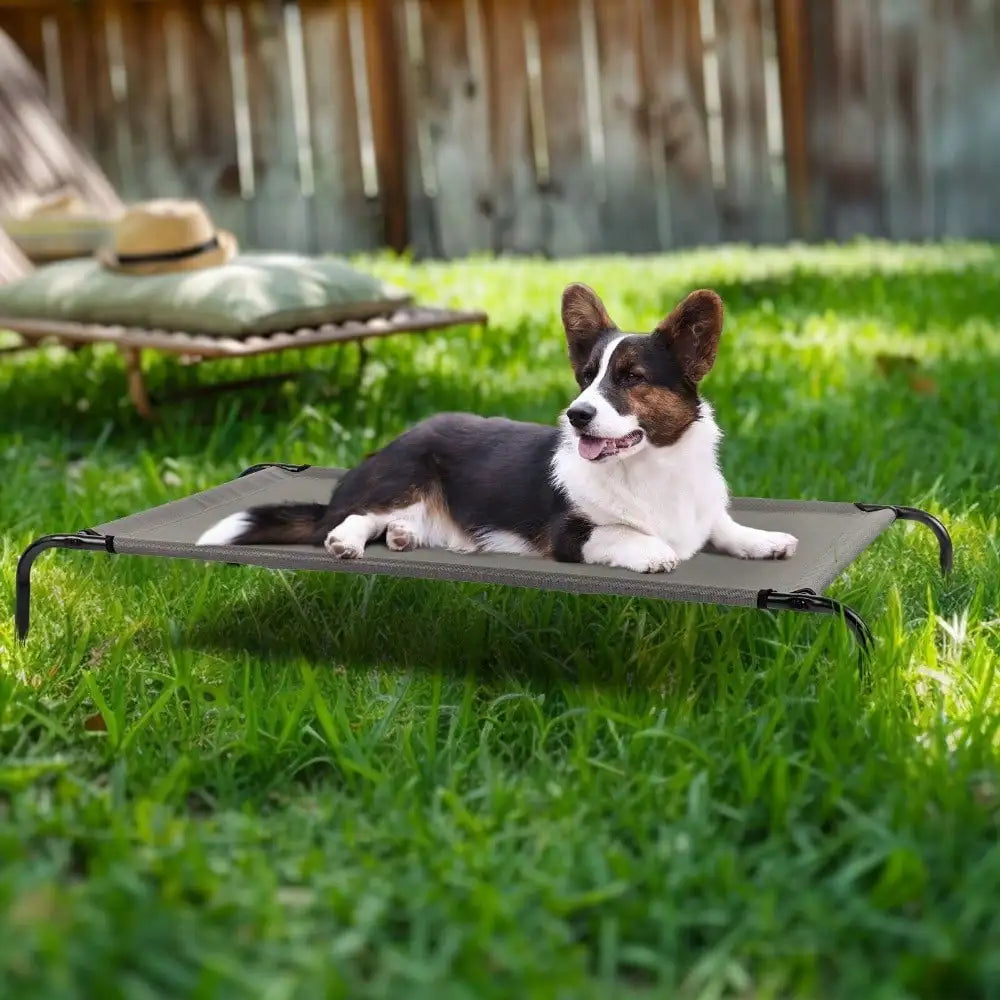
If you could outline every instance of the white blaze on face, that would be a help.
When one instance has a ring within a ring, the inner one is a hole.
[[[585,429],[588,436],[607,438],[621,438],[640,428],[638,420],[633,414],[625,415],[618,413],[601,392],[601,385],[606,375],[615,349],[626,337],[620,336],[611,340],[604,349],[597,374],[588,387],[570,404],[587,403],[595,407],[597,412],[593,420]]]

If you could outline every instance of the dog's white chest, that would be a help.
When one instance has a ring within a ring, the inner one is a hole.
[[[566,491],[573,506],[595,525],[625,525],[663,540],[684,560],[704,547],[714,523],[727,504],[727,489],[716,460],[717,431],[713,422],[710,427],[697,428],[692,438],[670,449],[649,449],[627,461],[592,463],[580,458],[571,443],[557,454],[554,466],[556,478]]]

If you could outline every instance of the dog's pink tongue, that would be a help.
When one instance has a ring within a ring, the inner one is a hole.
[[[581,436],[579,439],[579,452],[581,456],[588,460],[595,460],[601,455],[605,443],[603,439],[593,437]]]

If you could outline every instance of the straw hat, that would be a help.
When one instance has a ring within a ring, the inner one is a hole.
[[[54,217],[93,217],[97,214],[72,188],[64,187],[44,195],[32,193],[25,195],[14,207],[11,216],[16,219],[42,219]]]
[[[230,233],[216,229],[205,207],[199,202],[187,200],[159,199],[129,206],[116,222],[111,233],[113,244],[98,251],[97,257],[106,268],[126,274],[148,275],[209,268],[226,263],[238,253],[237,239]]]

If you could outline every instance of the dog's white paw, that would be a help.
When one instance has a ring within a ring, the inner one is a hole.
[[[681,560],[671,547],[660,539],[652,537],[640,537],[623,542],[614,555],[614,565],[641,573],[666,573],[672,571]]]
[[[416,548],[417,538],[411,526],[404,521],[396,521],[389,524],[386,531],[386,546],[393,551],[410,551]]]
[[[794,536],[780,532],[755,531],[753,535],[748,535],[740,540],[732,554],[740,558],[760,560],[773,559],[784,559],[792,557],[797,549],[798,539]]]
[[[355,540],[337,536],[332,530],[325,539],[324,546],[327,552],[335,558],[340,559],[360,559],[364,553],[364,547]]]

